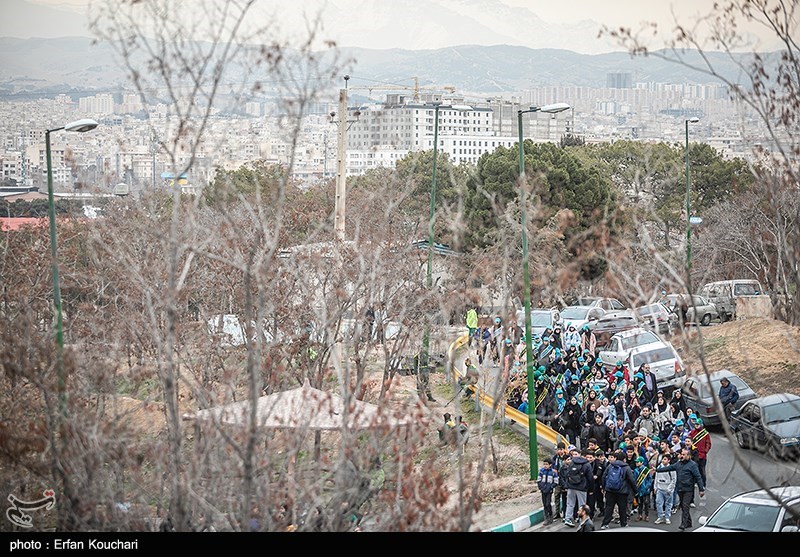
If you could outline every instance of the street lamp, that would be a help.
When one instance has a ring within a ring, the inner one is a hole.
[[[691,271],[691,219],[690,196],[690,182],[689,159],[689,123],[695,123],[699,122],[699,117],[693,117],[685,120],[685,168],[686,190],[686,253],[687,289],[691,295],[690,275]]]
[[[56,322],[55,327],[57,350],[57,373],[60,409],[62,417],[66,410],[66,388],[63,364],[63,328],[62,307],[59,281],[57,251],[56,231],[51,152],[51,143],[50,136],[52,132],[63,130],[73,132],[87,132],[97,127],[99,123],[91,119],[82,119],[67,124],[61,127],[46,130],[45,136],[46,142],[46,159],[47,171],[49,224],[54,300]]]
[[[538,112],[553,113],[563,112],[571,107],[565,103],[557,103],[538,107],[531,106],[528,110],[518,110],[518,133],[520,204],[521,208],[522,246],[524,285],[525,339],[526,347],[526,372],[528,392],[528,404],[527,408],[529,428],[529,445],[530,479],[535,480],[538,475],[538,444],[535,415],[536,407],[536,396],[533,375],[533,363],[531,329],[531,301],[528,256],[527,222],[526,211],[524,153],[522,127],[522,115],[526,113]]]
[[[432,259],[434,239],[435,204],[436,194],[436,178],[438,151],[438,131],[439,111],[442,105],[441,101],[437,101],[432,103],[434,107],[434,133],[432,179],[430,201],[429,231],[427,265],[426,278],[426,286],[430,291],[432,288]],[[425,374],[425,379],[427,380],[429,353],[430,323],[426,319],[423,341],[423,345],[422,356],[419,363],[419,374]],[[447,107],[451,109],[459,111],[467,111],[472,110],[472,106],[455,104]],[[424,381],[422,386],[425,390],[429,401],[433,399],[427,386],[427,381]]]

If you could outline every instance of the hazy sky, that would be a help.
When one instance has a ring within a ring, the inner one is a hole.
[[[284,30],[303,29],[302,13],[313,13],[323,5],[325,29],[341,46],[361,46],[369,48],[437,48],[462,44],[514,44],[538,48],[565,48],[589,54],[622,49],[611,47],[612,41],[597,39],[597,31],[603,24],[613,28],[624,26],[639,29],[643,21],[656,21],[663,32],[669,32],[674,26],[673,12],[680,22],[689,25],[713,11],[714,0],[257,0],[257,6],[271,6],[281,21]],[[58,16],[46,32],[42,19],[38,21],[9,22],[4,26],[0,22],[0,35],[21,37],[38,36],[52,37],[58,30]],[[0,0],[4,7],[25,3],[42,5],[75,11],[84,9],[91,1],[98,3],[104,0]],[[771,50],[779,47],[761,28],[742,29],[759,41],[758,50]],[[547,24],[536,32],[528,32],[530,16],[543,20]],[[522,8],[517,12],[505,11],[504,7]],[[453,23],[454,15],[462,18]]]

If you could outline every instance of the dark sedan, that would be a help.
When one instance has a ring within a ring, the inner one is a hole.
[[[694,409],[699,417],[703,420],[705,425],[713,426],[721,424],[720,415],[714,401],[712,392],[719,394],[721,378],[726,377],[738,389],[739,399],[734,405],[737,410],[748,401],[754,399],[758,396],[743,379],[731,372],[723,369],[712,373],[707,376],[703,374],[687,378],[682,387],[684,397],[688,406]]]
[[[800,455],[800,396],[789,393],[780,393],[754,399],[745,403],[741,408],[732,412],[730,424],[740,448],[751,448],[765,452],[775,459],[791,458],[796,460]]]
[[[596,345],[598,350],[607,344],[613,335],[621,331],[632,329],[641,326],[636,317],[628,312],[619,312],[607,314],[591,323],[590,321],[590,328],[594,333],[596,337]]]

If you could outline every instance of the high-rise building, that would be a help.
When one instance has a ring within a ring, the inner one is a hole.
[[[631,72],[611,72],[607,74],[607,88],[620,89],[627,89],[632,88],[633,81]]]

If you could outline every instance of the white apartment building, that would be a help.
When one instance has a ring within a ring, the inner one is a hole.
[[[18,151],[14,152],[4,152],[0,153],[0,175],[1,181],[14,180],[18,183],[21,183],[24,174],[23,169],[23,157],[21,152]]]
[[[347,175],[362,173],[373,167],[392,166],[409,152],[433,149],[435,116],[435,105],[429,102],[419,103],[391,104],[398,96],[389,95],[385,104],[349,108],[347,139]],[[483,154],[493,152],[498,146],[511,147],[518,142],[518,117],[520,103],[491,98],[487,106],[471,106],[468,110],[463,99],[444,100],[438,111],[438,150],[447,154],[455,164],[475,164]],[[523,138],[538,141],[557,142],[570,128],[569,112],[554,114],[534,112],[523,114]]]

